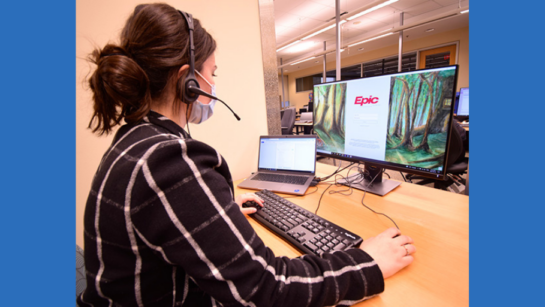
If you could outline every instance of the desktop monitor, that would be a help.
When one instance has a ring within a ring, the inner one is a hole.
[[[400,182],[382,179],[382,172],[385,168],[443,180],[446,175],[446,167],[458,67],[458,65],[444,67],[390,74],[343,81],[337,81],[324,84],[314,85],[314,130],[318,136],[317,153],[342,160],[365,163],[365,172],[348,179],[344,183],[376,194],[383,195],[394,189]]]
[[[457,116],[469,116],[469,88],[461,88],[460,90],[459,101],[458,106],[456,112],[455,112]]]
[[[307,108],[307,112],[313,112],[314,108],[314,102],[312,101],[310,102],[309,103]]]

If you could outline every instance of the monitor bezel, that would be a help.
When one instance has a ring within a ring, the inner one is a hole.
[[[396,171],[404,172],[428,178],[439,180],[445,180],[447,172],[447,165],[450,148],[450,143],[453,131],[452,131],[454,108],[454,104],[452,102],[449,117],[449,132],[447,135],[447,145],[445,157],[443,163],[443,168],[440,174],[414,169],[407,166],[404,167],[397,163],[383,161],[362,157],[353,157],[335,153],[320,152],[317,147],[316,154],[319,155],[349,162],[364,163],[369,163],[384,168]],[[407,73],[421,73],[426,71],[430,71],[438,69],[442,69],[455,68],[454,82],[451,100],[453,102],[455,98],[458,79],[459,64],[440,67],[414,70],[403,72],[390,73],[377,76],[364,77],[356,79],[346,80],[340,80],[317,84],[313,85],[313,94],[316,87],[331,84],[343,82],[349,82],[358,80],[374,78]],[[315,113],[316,108],[313,105],[313,117],[316,118]]]

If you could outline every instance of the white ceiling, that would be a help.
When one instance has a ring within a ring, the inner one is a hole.
[[[342,25],[341,38],[341,45],[357,41],[393,27],[400,25],[400,13],[404,11],[404,24],[411,24],[420,20],[460,7],[469,7],[469,0],[400,0],[399,1],[350,21]],[[276,43],[277,49],[291,40],[307,32],[318,29],[335,18],[335,0],[274,0]],[[334,48],[336,37],[334,28],[278,52],[276,57],[285,64],[299,59],[303,59],[323,51],[323,42],[326,42],[327,49]],[[467,26],[469,25],[469,14],[464,14],[403,31],[405,41],[411,40]],[[392,35],[350,48],[346,51],[341,53],[341,57],[351,56],[360,52],[364,52],[390,45],[398,44],[399,34]],[[353,13],[366,6],[378,0],[340,0],[340,12]],[[290,72],[318,65],[322,66],[323,56],[319,58],[284,68]],[[327,62],[335,60],[334,53],[327,56]],[[425,31],[434,28],[432,32]]]

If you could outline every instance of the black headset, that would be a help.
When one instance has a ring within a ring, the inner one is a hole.
[[[181,97],[183,102],[188,104],[192,103],[197,100],[198,96],[201,95],[217,100],[221,102],[233,113],[236,118],[240,121],[240,117],[224,102],[218,98],[200,89],[200,87],[195,75],[195,49],[193,37],[194,29],[194,25],[192,15],[188,13],[178,10],[179,13],[183,16],[186,21],[188,27],[189,35],[189,70],[186,76],[181,83],[182,93]]]
[[[181,83],[182,85],[182,101],[189,104],[193,102],[197,99],[199,95],[192,89],[200,89],[199,83],[197,82],[195,74],[195,57],[194,50],[195,50],[193,37],[194,27],[192,15],[178,10],[179,13],[183,16],[187,23],[189,34],[189,62],[190,66],[188,72],[186,76]]]

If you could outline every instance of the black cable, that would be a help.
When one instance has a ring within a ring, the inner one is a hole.
[[[366,195],[367,190],[364,190],[364,192],[363,196],[361,200],[362,205],[371,211],[376,214],[382,215],[386,217],[391,221],[392,221],[396,228],[399,229],[398,225],[396,224],[394,220],[384,213],[378,212],[369,207],[370,206],[365,205],[363,201]],[[371,180],[367,186],[368,188],[372,183],[376,178],[377,178],[380,173],[376,173],[378,174]]]
[[[352,167],[348,170],[346,178],[342,175],[338,174],[335,175],[335,179],[334,184],[337,186],[348,186],[348,188],[343,190],[333,191],[329,191],[329,194],[334,194],[338,193],[347,196],[352,194],[352,184],[354,183],[358,183],[360,182],[355,182],[359,179],[361,181],[356,175],[351,182],[349,179],[350,177],[350,172],[355,167]],[[338,183],[337,178],[340,177],[344,180],[346,184],[342,184]],[[362,172],[359,163],[356,167],[360,173],[361,174]],[[343,193],[346,192],[349,191],[349,193]]]
[[[345,167],[341,169],[342,163],[340,163],[339,167],[336,171],[329,175],[325,177],[319,178],[317,178],[321,181],[327,180],[328,179],[334,175],[335,175],[356,163],[354,162],[351,163]]]
[[[189,136],[190,137],[191,137],[189,128],[189,124],[188,120],[189,116],[189,104],[186,104],[186,118],[187,132]]]
[[[407,180],[403,173],[400,171],[400,173],[402,176],[405,182],[407,182]]]
[[[326,191],[334,184],[330,184],[324,191],[321,196],[319,200],[318,205],[316,209],[314,214],[317,215],[318,209],[319,209],[321,200]]]
[[[318,205],[316,209],[314,214],[317,215],[323,196],[328,189],[335,184],[336,185],[342,185],[337,183],[337,176],[343,177],[341,178],[344,179],[350,193],[342,193],[348,190],[336,191],[330,191],[329,194],[339,193],[342,195],[347,196],[352,194],[352,183],[359,183],[364,180],[364,174],[369,172],[366,170],[361,170],[360,165],[357,166],[359,172],[361,176],[359,178],[355,178],[351,182],[348,178],[348,174],[352,170],[350,169],[347,174],[347,178],[339,174],[336,175],[334,183],[330,183],[330,184],[323,192],[319,200]],[[361,200],[362,205],[374,213],[380,215],[382,215],[389,219],[394,224],[397,229],[399,229],[398,225],[396,224],[394,220],[387,215],[383,213],[376,211],[369,207],[370,206],[365,205],[363,201],[367,192],[364,188],[364,193]],[[373,179],[367,184],[367,188],[373,183],[380,173],[377,173]],[[317,192],[318,188],[317,190],[311,193]],[[321,182],[324,183],[329,183],[327,182]]]
[[[347,190],[339,191],[330,191],[329,193],[331,194],[336,193],[340,193],[347,196],[351,194],[352,194],[352,184],[355,183],[359,183],[365,180],[364,177],[365,173],[369,174],[368,170],[362,170],[359,166],[361,165],[357,165],[358,169],[360,173],[361,177],[357,178],[353,178],[355,179],[351,181],[348,180],[348,174],[350,171],[347,173],[347,177],[344,177],[345,182],[349,187],[350,191],[351,190],[349,194],[343,193],[341,193],[346,191]],[[364,193],[361,200],[362,205],[371,211],[376,214],[382,215],[386,217],[393,222],[397,229],[399,229],[398,225],[396,224],[394,220],[384,213],[378,212],[369,207],[370,206],[365,205],[363,201],[366,195],[367,191],[364,189]],[[376,179],[381,173],[379,171],[369,183],[368,183],[366,188],[369,188]],[[335,184],[337,184],[337,180],[335,180]],[[339,176],[343,177],[342,175],[336,175]]]
[[[309,193],[305,193],[304,195],[306,195],[304,196],[312,194],[318,191],[320,189],[316,186],[315,185],[316,189],[315,190]]]

